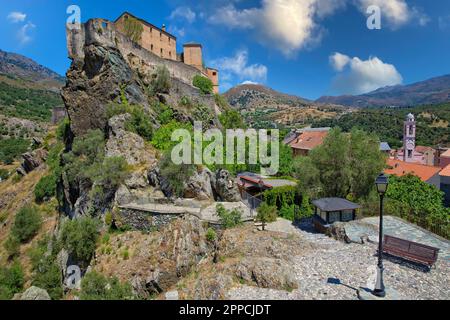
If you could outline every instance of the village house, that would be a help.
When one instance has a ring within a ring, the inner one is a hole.
[[[409,174],[415,175],[419,177],[423,181],[427,183],[436,186],[439,190],[440,186],[440,181],[439,172],[441,171],[441,167],[430,166],[417,163],[410,163],[395,159],[387,159],[387,168],[384,172],[385,174],[398,176],[400,177]]]
[[[292,150],[294,156],[307,156],[311,150],[321,145],[324,141],[330,130],[330,128],[309,128],[296,131],[293,131],[287,135],[283,141],[283,143],[290,146]]]
[[[446,168],[449,164],[450,166],[450,149],[449,149],[440,154],[438,162],[438,166],[440,166],[442,168]]]
[[[200,71],[203,75],[211,80],[213,84],[213,89],[214,93],[219,93],[219,73],[217,69],[206,67],[204,66],[203,59],[202,45],[197,43],[187,43],[183,45],[183,52],[177,54],[177,39],[175,36],[168,32],[165,25],[160,28],[148,22],[133,15],[128,12],[124,12],[114,23],[118,31],[126,35],[126,28],[128,21],[132,19],[142,24],[143,30],[139,40],[137,42],[141,47],[164,59],[181,62],[194,67]]]
[[[444,203],[446,207],[450,207],[450,165],[448,165],[439,173],[440,179],[440,190],[445,193],[444,194]]]

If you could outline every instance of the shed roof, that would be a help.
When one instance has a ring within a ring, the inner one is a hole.
[[[387,142],[381,142],[380,145],[380,151],[391,151],[391,148]]]
[[[318,199],[311,202],[316,206],[316,207],[323,211],[329,212],[334,211],[350,210],[354,210],[360,208],[360,205],[354,203],[342,198],[321,198],[323,199]]]

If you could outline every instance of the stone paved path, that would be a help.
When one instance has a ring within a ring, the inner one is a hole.
[[[414,225],[392,216],[388,216],[384,218],[383,226],[385,234],[427,245],[435,247],[440,249],[439,256],[440,259],[444,259],[450,262],[450,242],[437,236]],[[363,218],[361,221],[375,226],[377,231],[379,226],[379,218],[377,217]]]
[[[373,286],[373,280],[368,282],[368,278],[373,278],[377,261],[376,253],[377,245],[372,243],[363,244],[346,244],[316,233],[308,223],[295,227],[288,221],[281,219],[267,227],[271,230],[289,233],[296,233],[309,242],[316,244],[318,248],[301,256],[292,257],[292,266],[299,288],[291,292],[267,289],[249,286],[241,286],[233,289],[228,292],[227,298],[244,300],[249,299],[317,299],[350,300],[357,299],[356,289],[361,287],[366,288]],[[385,260],[385,285],[396,290],[403,299],[412,299],[416,300],[425,299],[450,299],[450,263],[445,259],[439,259],[435,267],[428,272],[410,265],[390,260]],[[409,229],[403,226],[404,230]]]

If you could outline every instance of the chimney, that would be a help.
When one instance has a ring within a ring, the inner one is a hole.
[[[164,23],[162,26],[162,30],[165,31],[166,31],[166,26]]]

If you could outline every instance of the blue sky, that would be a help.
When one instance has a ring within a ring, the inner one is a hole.
[[[179,49],[183,42],[195,41],[203,44],[205,61],[209,66],[219,68],[221,76],[221,91],[244,82],[261,83],[283,92],[294,94],[311,99],[326,95],[363,93],[384,85],[407,84],[450,73],[450,1],[442,0],[250,0],[170,0],[162,1],[126,0],[101,1],[71,0],[0,0],[0,49],[19,53],[29,57],[61,74],[65,73],[71,63],[67,56],[64,24],[69,16],[66,12],[68,5],[78,5],[81,10],[81,20],[98,17],[114,20],[124,11],[128,11],[158,26],[165,23],[170,31],[177,36]],[[375,4],[381,12],[381,30],[371,30],[367,28],[367,7]]]

